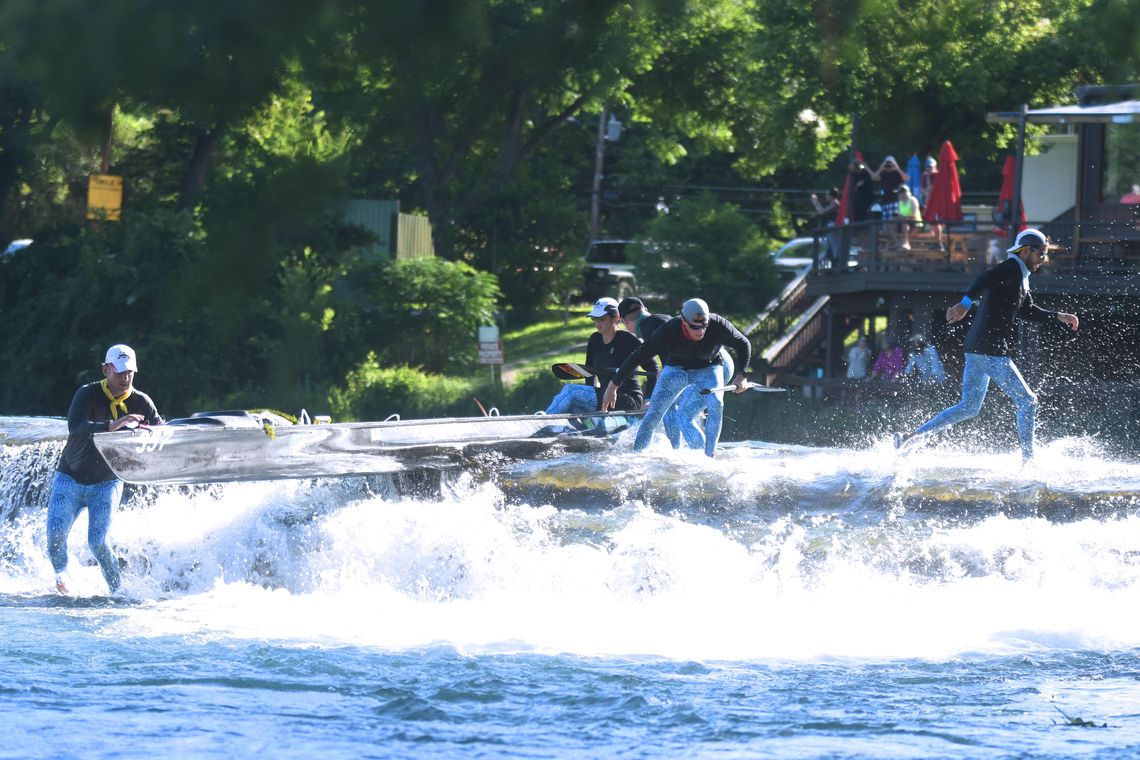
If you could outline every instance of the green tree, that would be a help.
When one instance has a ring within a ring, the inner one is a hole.
[[[705,194],[696,199],[677,203],[667,215],[658,216],[647,228],[647,236],[651,243],[634,255],[640,284],[645,290],[660,293],[671,303],[676,304],[693,297],[703,297],[715,311],[749,318],[765,305],[778,290],[778,277],[768,252],[771,243],[760,235],[755,225],[731,205],[717,203],[711,195]]]
[[[1022,103],[1049,103],[1071,98],[1075,85],[1096,81],[1109,70],[1137,72],[1136,13],[1125,22],[1119,6],[1137,7],[1134,0],[1031,0],[1015,3],[995,3],[984,0],[920,0],[902,5],[884,0],[820,0],[809,4],[794,0],[773,0],[756,5],[757,32],[751,41],[751,59],[760,62],[743,81],[738,96],[754,106],[750,117],[734,123],[739,158],[755,176],[790,162],[822,168],[850,144],[853,116],[859,116],[859,145],[878,155],[922,149],[935,153],[943,140],[952,138],[960,154],[993,163],[1014,137],[1012,128],[988,125],[986,112],[1015,108]],[[1114,18],[1132,31],[1128,44],[1110,44],[1097,17],[1099,13],[1115,7]]]
[[[332,324],[342,345],[353,347],[359,358],[371,350],[388,366],[403,365],[422,368],[430,372],[463,372],[473,367],[478,326],[493,324],[499,291],[495,278],[462,262],[449,262],[434,257],[390,262],[363,262],[347,270],[344,278],[335,284],[330,303],[335,315]]]

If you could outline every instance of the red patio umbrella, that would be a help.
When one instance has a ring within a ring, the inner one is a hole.
[[[837,215],[835,222],[836,225],[845,225],[848,214],[849,192],[851,188],[851,174],[848,170],[845,180],[839,203]],[[863,156],[861,151],[855,151],[856,160],[863,161]]]
[[[997,235],[1005,235],[1007,231],[1007,225],[1012,217],[1011,210],[1015,181],[1016,162],[1014,156],[1007,156],[1003,165],[1002,173],[1003,179],[997,206],[995,210],[993,233]],[[1027,220],[1023,204],[1019,200],[1019,223],[1017,229],[1018,233],[1027,227]]]
[[[938,162],[939,166],[924,213],[924,218],[929,222],[937,223],[962,220],[961,191],[956,165],[958,157],[950,141],[946,140],[941,147]]]

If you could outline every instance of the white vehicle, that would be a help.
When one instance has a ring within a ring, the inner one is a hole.
[[[586,300],[594,300],[606,296],[620,299],[637,292],[637,284],[635,274],[635,266],[628,262],[631,247],[640,244],[634,241],[613,239],[615,240],[596,240],[591,243],[586,255],[586,263],[587,267],[583,289],[583,295]]]
[[[11,242],[0,255],[9,256],[31,245],[33,241],[30,239],[18,239]]]

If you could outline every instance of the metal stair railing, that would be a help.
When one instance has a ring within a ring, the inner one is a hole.
[[[799,315],[804,306],[806,295],[807,281],[811,271],[806,269],[789,282],[744,331],[756,347],[767,346],[777,339]]]
[[[825,337],[825,308],[830,300],[830,296],[825,295],[818,297],[789,328],[786,332],[763,351],[762,356],[767,366],[768,382],[772,381],[777,375],[785,374],[799,364],[807,355],[821,344]]]

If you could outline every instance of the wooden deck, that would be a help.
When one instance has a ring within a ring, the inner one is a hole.
[[[999,240],[999,256],[995,260],[987,252],[991,240],[997,239],[988,225],[983,229],[950,231],[944,234],[941,247],[932,232],[912,233],[910,250],[891,246],[879,223],[872,223],[859,230],[856,225],[850,225],[851,252],[847,268],[821,269],[808,280],[806,296],[812,297],[873,291],[902,291],[918,293],[957,293],[962,291],[976,275],[1004,258],[1004,239]],[[1064,241],[1050,253],[1049,261],[1033,276],[1034,293],[1115,296],[1128,298],[1140,296],[1140,231],[1121,227],[1111,236],[1080,235],[1081,230],[1072,230],[1069,235],[1054,236]]]
[[[834,244],[845,245],[850,252],[845,267],[819,267],[807,278],[798,303],[819,305],[795,318],[787,313],[782,334],[758,331],[753,336],[757,358],[770,383],[794,376],[842,377],[845,345],[856,331],[870,331],[873,340],[875,319],[886,317],[889,321],[888,333],[901,343],[918,333],[934,340],[951,373],[953,358],[961,356],[962,328],[945,324],[945,308],[957,300],[977,275],[993,264],[989,241],[999,239],[997,261],[1006,258],[1004,239],[994,235],[990,224],[950,226],[940,245],[933,234],[912,234],[910,250],[890,245],[880,221],[821,231],[819,251],[827,235]],[[1032,373],[1050,370],[1102,381],[1140,382],[1140,245],[1135,245],[1128,230],[1118,228],[1109,248],[1088,230],[1074,229],[1046,231],[1060,246],[1030,281],[1036,301],[1045,308],[1076,312],[1082,317],[1080,335],[1041,337],[1031,327],[1020,366]],[[1063,351],[1040,353],[1049,340],[1076,341]]]

